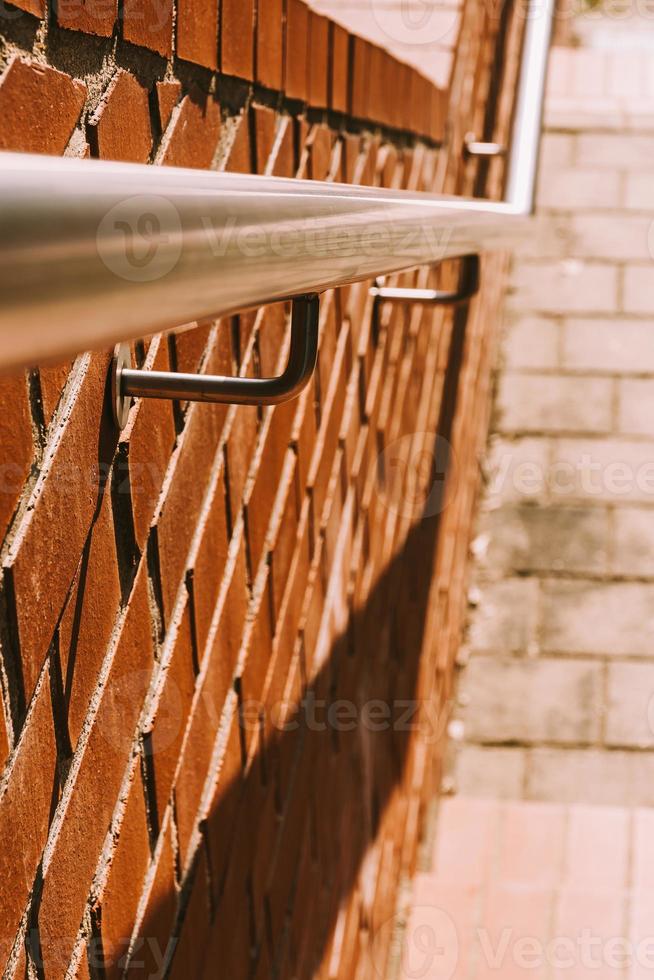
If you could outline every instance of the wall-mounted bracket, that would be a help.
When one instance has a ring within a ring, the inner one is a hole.
[[[168,399],[248,405],[273,405],[293,399],[303,390],[314,372],[317,360],[319,327],[319,294],[309,294],[292,298],[291,336],[288,363],[280,376],[269,378],[247,378],[184,373],[137,370],[131,367],[130,347],[122,344],[116,349],[112,370],[112,400],[115,422],[122,429],[126,423],[133,397]]]
[[[502,144],[490,141],[482,141],[475,139],[475,135],[469,133],[464,138],[464,144],[463,151],[465,157],[482,157],[491,158],[501,156],[507,155],[507,148]]]
[[[458,289],[454,291],[445,291],[429,289],[386,287],[381,279],[376,280],[375,284],[370,291],[370,295],[379,301],[402,303],[421,303],[427,305],[457,305],[469,301],[478,292],[480,281],[480,261],[478,255],[469,255],[463,257]]]

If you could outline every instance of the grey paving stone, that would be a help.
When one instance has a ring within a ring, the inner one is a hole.
[[[639,583],[601,583],[589,581],[574,582],[550,580],[543,582],[542,621],[542,644],[545,651],[583,654],[654,656],[654,594],[651,586]]]
[[[615,509],[613,516],[613,555],[612,570],[618,574],[636,576],[654,576],[654,508],[622,507]]]
[[[603,371],[609,373],[641,373],[648,370],[654,371],[654,325],[648,321],[624,319],[589,317],[585,318],[567,318],[563,324],[562,364],[564,368],[571,370],[590,371]]]
[[[503,348],[503,358],[506,366],[513,369],[554,368],[558,365],[558,355],[560,328],[557,320],[533,316],[516,316],[507,318]]]
[[[654,503],[654,444],[649,441],[614,438],[581,439],[561,438],[553,441],[549,468],[546,483],[551,499],[618,503],[629,502]]]
[[[519,748],[501,748],[470,745],[463,745],[459,752],[454,776],[455,788],[458,793],[472,797],[485,798],[516,799],[522,797],[526,768],[526,750]]]
[[[499,389],[498,404],[500,419],[500,427],[503,432],[573,432],[606,433],[610,431],[612,423],[612,381],[601,378],[562,377],[533,374],[526,375],[506,372],[502,378]]]
[[[558,743],[593,743],[600,735],[603,664],[594,661],[550,659],[513,660],[474,656],[467,669],[462,689],[470,700],[465,722],[465,734],[468,739],[492,742],[516,742],[532,744],[544,741]]]
[[[547,476],[549,468],[550,443],[548,439],[532,437],[523,437],[512,440],[494,437],[491,444],[487,460],[488,482],[486,489],[486,499],[492,507],[508,501],[518,501],[523,502],[545,500],[547,489]]]
[[[606,741],[608,745],[644,748],[654,747],[654,664],[628,663],[618,663],[609,665],[608,686],[608,706],[606,724]]]
[[[529,751],[528,764],[526,798],[533,800],[627,806],[654,806],[654,752],[608,751],[599,749],[577,750],[563,750],[548,748],[537,748]]]
[[[519,571],[599,573],[608,571],[609,514],[606,508],[598,507],[591,508],[524,506],[507,505],[489,513],[484,520],[483,527],[491,537],[487,557],[487,565],[494,570],[501,569],[511,572]]]
[[[654,378],[652,379],[624,379],[619,382],[619,394],[618,427],[621,432],[627,435],[637,435],[654,436]]]
[[[491,650],[505,653],[527,651],[536,640],[539,612],[539,583],[534,579],[508,578],[498,582],[483,584],[480,588],[480,602],[471,617],[469,641],[471,649],[485,651]]]
[[[558,261],[523,262],[515,263],[509,300],[509,308],[526,312],[545,312],[566,314],[570,313],[615,312],[618,308],[618,275],[616,267],[608,263],[585,263],[575,257]]]

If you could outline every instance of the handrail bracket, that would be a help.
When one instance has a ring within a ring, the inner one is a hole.
[[[319,329],[319,294],[313,293],[292,298],[290,350],[286,367],[280,376],[265,378],[252,378],[140,370],[132,368],[130,348],[126,343],[116,347],[112,369],[112,404],[115,423],[121,430],[125,426],[134,397],[249,405],[275,405],[297,397],[312,377],[317,362]]]

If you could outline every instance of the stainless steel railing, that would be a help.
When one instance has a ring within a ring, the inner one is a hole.
[[[0,368],[17,367],[129,340],[198,319],[219,316],[271,302],[454,257],[512,245],[523,235],[533,204],[543,100],[554,0],[529,0],[511,144],[507,156],[506,197],[502,203],[305,181],[0,153]]]

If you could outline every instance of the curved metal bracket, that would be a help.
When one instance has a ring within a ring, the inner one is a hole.
[[[420,303],[428,305],[457,305],[469,301],[478,292],[480,283],[480,263],[479,256],[475,254],[463,257],[458,289],[454,291],[445,291],[426,289],[419,289],[392,287],[385,287],[382,280],[377,279],[369,294],[380,301],[386,301],[400,303]]]
[[[116,424],[121,428],[125,426],[133,397],[169,399],[249,405],[273,405],[293,399],[303,390],[314,372],[317,360],[319,327],[319,294],[308,294],[293,298],[290,347],[287,365],[280,376],[269,378],[251,378],[137,370],[132,368],[128,345],[120,345],[114,357],[112,376],[113,411]]]
[[[490,158],[507,155],[507,148],[502,144],[490,141],[483,141],[475,139],[475,135],[470,133],[465,136],[463,150],[465,157],[483,157]]]

